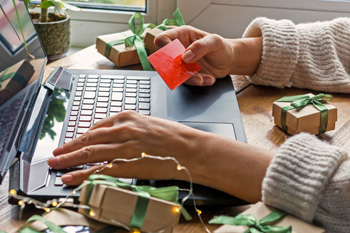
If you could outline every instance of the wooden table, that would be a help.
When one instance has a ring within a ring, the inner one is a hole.
[[[236,90],[242,118],[247,138],[249,144],[259,146],[276,151],[279,146],[289,137],[274,125],[271,113],[272,106],[272,102],[286,95],[296,95],[308,93],[313,91],[290,88],[291,89],[279,89],[270,87],[256,86],[249,84],[243,76],[233,77],[233,82]],[[334,94],[331,103],[338,108],[338,120],[336,124],[336,129],[318,136],[323,140],[327,141],[335,145],[344,147],[350,152],[350,103],[349,99],[350,95],[338,94]],[[49,64],[45,71],[45,77],[59,65],[66,68],[87,69],[117,69],[115,65],[97,52],[93,45],[58,61]],[[4,230],[10,232],[15,232],[24,221],[18,219],[19,207],[7,204],[8,190],[8,174],[0,188],[0,230]],[[243,206],[241,207],[233,207],[204,209],[202,216],[205,223],[214,215],[226,214],[235,215],[248,207]],[[181,220],[179,225],[176,227],[175,232],[206,232],[193,211],[190,211],[193,217],[192,221],[188,222]],[[35,213],[40,213],[32,207],[26,207],[24,214],[24,220]],[[207,225],[210,230],[216,229],[219,226],[213,225]],[[139,66],[134,66],[127,69],[139,69]]]

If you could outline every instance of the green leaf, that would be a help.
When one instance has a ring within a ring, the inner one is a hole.
[[[40,5],[41,8],[48,8],[52,6],[54,6],[54,5],[53,1],[49,0],[47,1],[43,1]]]

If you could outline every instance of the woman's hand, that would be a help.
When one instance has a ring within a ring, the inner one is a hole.
[[[222,78],[229,74],[244,75],[252,75],[256,70],[260,62],[262,50],[262,38],[226,39],[218,35],[205,32],[190,26],[181,26],[164,32],[158,35],[155,39],[155,43],[158,47],[162,47],[167,44],[176,39],[179,39],[186,49],[182,56],[183,61],[187,63],[192,63],[197,61],[201,67],[201,71],[186,81],[186,84],[202,86],[209,86],[215,83],[216,78]]]
[[[140,157],[142,152],[152,155],[161,156],[169,156],[177,158],[182,165],[188,167],[193,167],[189,161],[193,161],[198,153],[202,143],[201,139],[204,132],[189,127],[179,123],[142,115],[136,113],[132,111],[125,111],[111,117],[106,118],[96,124],[88,131],[83,135],[70,142],[65,144],[58,148],[53,152],[55,158],[51,158],[47,163],[55,169],[61,169],[78,166],[83,164],[107,161],[111,161],[116,158],[124,158],[128,159]],[[181,174],[176,171],[176,164],[172,161],[164,161],[148,159],[144,158],[142,161],[130,162],[119,162],[112,167],[106,169],[101,173],[118,177],[127,177],[147,179],[182,179]],[[69,185],[75,185],[79,184],[98,168],[97,166],[90,169],[72,172],[63,176],[62,181]]]

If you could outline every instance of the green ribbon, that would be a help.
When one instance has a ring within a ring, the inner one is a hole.
[[[130,36],[124,39],[120,39],[112,41],[106,44],[105,51],[105,55],[108,59],[109,58],[111,49],[114,45],[116,45],[124,43],[126,47],[130,47],[134,45],[140,58],[141,64],[144,70],[146,70],[151,71],[152,69],[151,65],[147,58],[147,54],[144,43],[141,37],[142,34],[146,28],[150,27],[154,27],[154,25],[152,24],[144,24],[144,20],[141,14],[137,12],[132,15],[129,21],[129,27],[133,35]],[[135,19],[141,20],[137,27],[136,26]]]
[[[179,9],[176,9],[174,13],[173,14],[173,18],[167,18],[163,20],[162,25],[158,25],[157,28],[158,28],[165,31],[171,28],[165,26],[180,26],[185,25],[185,22],[181,14]]]
[[[86,197],[85,204],[88,205],[94,185],[99,184],[122,188],[136,192],[138,194],[138,198],[137,203],[135,207],[134,213],[130,223],[130,226],[134,228],[141,229],[144,221],[148,206],[150,196],[158,198],[172,202],[177,203],[178,197],[178,187],[174,186],[164,187],[158,188],[150,186],[141,186],[131,185],[124,182],[120,181],[115,178],[105,175],[95,174],[89,176],[88,180],[82,184],[77,188],[77,191],[88,185],[90,185],[88,189]],[[191,218],[184,208],[182,208],[181,212],[188,221]],[[89,211],[87,210],[85,214],[88,215]]]
[[[332,95],[326,94],[322,94],[322,93],[315,96],[311,97],[307,95],[285,96],[275,102],[290,102],[292,103],[288,106],[283,107],[281,113],[281,121],[282,129],[287,133],[286,119],[287,111],[292,110],[290,109],[295,109],[298,111],[302,109],[306,106],[311,104],[317,109],[320,111],[320,122],[319,133],[323,133],[325,132],[327,128],[328,118],[328,109],[322,103],[326,103],[332,99]]]
[[[29,218],[19,231],[19,233],[39,233],[39,231],[34,230],[26,226],[31,222],[36,221],[39,221],[45,224],[52,232],[57,233],[66,233],[61,227],[50,221],[41,216],[37,215],[33,215],[33,216]]]
[[[8,74],[7,73],[10,68],[10,67],[6,69],[5,69],[1,75],[0,78],[0,87],[2,86],[2,82],[13,77],[16,73],[17,72],[13,72]]]
[[[263,218],[258,221],[252,214],[244,215],[240,214],[235,217],[225,216],[213,216],[215,217],[208,222],[211,224],[225,224],[230,225],[247,226],[250,228],[244,233],[291,233],[292,227],[290,226],[272,226],[270,225],[284,217],[286,213],[277,210],[272,212]]]

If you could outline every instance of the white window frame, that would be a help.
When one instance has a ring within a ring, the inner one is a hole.
[[[249,23],[255,18],[261,16],[277,19],[290,19],[296,23],[329,20],[338,17],[350,16],[350,1],[342,0],[189,0],[177,0],[177,7],[180,9],[186,23],[206,31],[219,34],[225,37],[234,38],[240,37]]]
[[[71,46],[76,47],[85,47],[95,43],[97,36],[107,34],[123,31],[128,29],[128,22],[133,13],[134,12],[103,10],[83,9],[77,12],[71,11],[68,12],[71,19]],[[147,8],[147,13],[142,13],[146,23],[160,24],[165,18],[171,17],[176,8],[176,0],[148,0]]]

